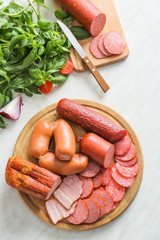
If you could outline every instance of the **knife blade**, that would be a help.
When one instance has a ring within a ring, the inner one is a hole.
[[[70,30],[64,23],[58,20],[57,21],[57,22],[63,31],[66,36],[69,40],[74,48],[78,53],[88,67],[92,74],[95,78],[100,86],[104,92],[107,92],[109,88],[108,84],[106,82],[101,75],[97,69],[88,57],[84,50]]]

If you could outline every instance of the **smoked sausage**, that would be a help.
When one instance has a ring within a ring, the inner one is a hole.
[[[96,7],[91,1],[87,0],[58,0],[59,3],[83,26],[94,36],[98,35],[102,30],[103,29],[106,22],[106,18],[105,14]]]
[[[80,148],[81,152],[85,154],[105,168],[109,167],[110,164],[113,158],[114,152],[114,145],[97,135],[93,133],[87,133],[82,139],[80,144]]]
[[[65,120],[61,119],[60,119],[53,123],[53,134],[55,142],[55,154],[58,158],[60,160],[66,161],[71,159],[75,153],[76,151],[76,143],[75,136],[71,127]]]
[[[49,145],[50,139],[52,136],[52,122],[50,122],[46,120],[40,120],[36,125],[32,133],[29,143],[29,154],[33,157],[37,158],[48,152]]]
[[[78,124],[88,131],[91,131],[97,134],[111,142],[115,142],[121,139],[127,134],[127,130],[116,124],[92,110],[88,109],[88,108],[68,99],[61,99],[58,104],[56,110],[59,115],[68,119]]]
[[[82,154],[76,154],[72,157],[70,161],[61,161],[56,157],[54,153],[49,152],[39,158],[39,166],[40,166],[54,173],[61,175],[70,175],[78,173],[85,170],[88,164],[88,157]]]

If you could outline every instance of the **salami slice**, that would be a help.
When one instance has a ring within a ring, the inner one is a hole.
[[[81,180],[83,184],[82,189],[83,191],[80,197],[82,199],[88,197],[93,191],[93,182],[92,178],[85,178],[81,176],[80,175],[80,180]]]
[[[99,218],[99,219],[103,217],[105,215],[106,211],[106,203],[104,198],[100,196],[96,195],[93,194],[91,197],[91,199],[93,199],[99,204],[101,211]]]
[[[76,206],[74,213],[68,217],[67,218],[68,221],[73,224],[80,224],[85,221],[88,216],[89,210],[87,205],[85,201],[80,199],[79,199]]]
[[[122,176],[127,177],[133,177],[137,175],[139,171],[140,167],[139,169],[139,164],[137,163],[131,167],[129,167],[123,166],[118,163],[116,163],[116,167],[118,171]]]
[[[104,44],[104,38],[106,34],[105,34],[101,35],[101,36],[98,41],[98,47],[101,52],[107,57],[111,56],[113,54],[111,54],[105,49]]]
[[[133,185],[134,181],[134,177],[127,178],[121,175],[118,171],[116,167],[116,163],[114,163],[111,167],[111,174],[113,179],[120,185],[124,187],[131,187]]]
[[[134,144],[132,142],[131,145],[127,153],[123,156],[116,156],[115,160],[116,159],[123,161],[129,161],[133,159],[136,155],[136,149]]]
[[[101,37],[102,36],[97,36],[93,38],[92,42],[91,42],[89,47],[91,52],[95,57],[101,59],[99,58],[104,58],[107,56],[103,54],[98,47],[98,42]]]
[[[106,190],[102,189],[97,189],[93,191],[93,194],[96,195],[100,196],[104,198],[106,202],[106,214],[110,212],[114,203],[112,198],[108,192]],[[92,198],[92,195],[91,196]]]
[[[122,200],[125,194],[125,187],[120,186],[120,185],[113,179],[112,178],[110,182],[105,188],[111,196],[112,197],[114,202],[118,202]]]
[[[121,165],[125,166],[130,167],[136,164],[138,160],[138,158],[137,153],[136,155],[132,160],[124,162],[124,161],[119,160],[115,158],[115,161],[119,163]]]
[[[127,134],[123,139],[115,143],[114,142],[115,150],[115,155],[120,156],[124,156],[128,151],[130,149],[131,143],[132,142],[131,139]]]
[[[84,222],[85,223],[92,223],[98,220],[100,216],[101,212],[101,210],[99,204],[94,199],[88,198],[83,200],[86,202],[86,203],[88,207],[89,211],[89,212],[88,216]]]
[[[88,163],[87,167],[84,171],[79,173],[80,176],[88,178],[86,177],[92,177],[96,176],[99,172],[101,168],[99,164],[94,161],[90,159],[88,159]]]
[[[108,184],[109,184],[109,183],[111,180],[111,173],[110,168],[105,169],[104,167],[102,170],[103,180],[103,181],[102,185],[105,186]]]
[[[124,39],[121,35],[120,33],[116,32],[109,32],[104,38],[104,46],[107,51],[112,54],[119,54],[123,53],[124,49],[125,49],[126,43]]]
[[[113,205],[112,210],[115,210],[118,204],[118,202],[115,202]]]
[[[103,173],[102,175],[101,171],[94,177],[93,178],[93,182],[94,188],[98,188],[102,185],[103,181]]]

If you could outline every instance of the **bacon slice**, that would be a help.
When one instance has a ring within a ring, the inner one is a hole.
[[[79,199],[81,195],[83,190],[82,189],[82,182],[77,175],[70,175],[66,177],[65,177],[60,185],[54,192],[54,196],[59,202],[60,203],[67,209],[69,209],[74,202]]]
[[[73,203],[70,209],[68,210],[61,205],[56,199],[51,199],[47,201],[46,200],[45,205],[46,209],[50,217],[50,218],[54,225],[55,224],[62,219],[68,217],[72,214],[74,213],[77,202]]]

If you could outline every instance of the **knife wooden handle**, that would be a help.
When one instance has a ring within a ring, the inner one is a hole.
[[[92,74],[95,78],[100,86],[104,92],[107,92],[109,89],[110,88],[106,82],[97,69],[91,61],[86,55],[83,59],[86,64],[91,72]]]

